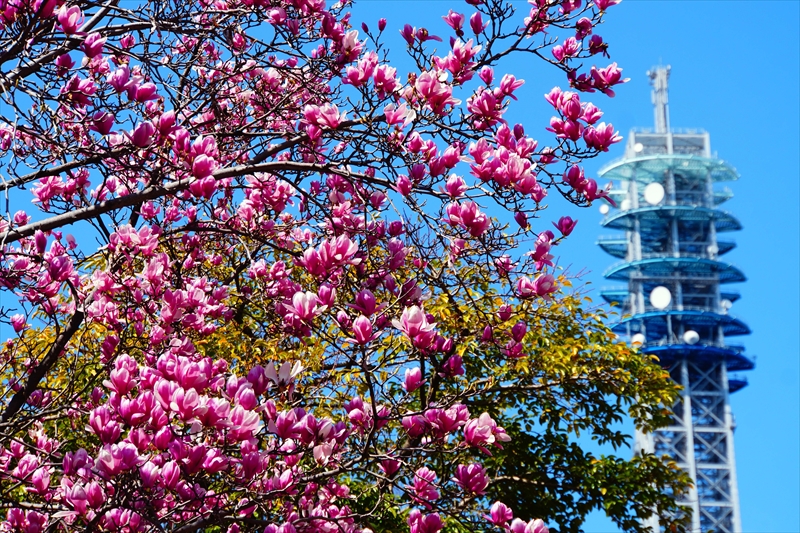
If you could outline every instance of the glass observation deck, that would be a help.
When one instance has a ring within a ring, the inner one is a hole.
[[[716,255],[721,256],[735,248],[736,244],[732,241],[718,241],[714,244],[704,240],[703,242],[678,242],[678,251],[682,257],[710,257],[709,247],[716,246]],[[630,243],[626,236],[614,235],[599,238],[596,244],[608,254],[621,259],[627,258]],[[642,257],[668,254],[668,234],[664,230],[663,235],[657,236],[651,241],[641,243]]]
[[[680,154],[657,154],[655,155],[647,155],[617,160],[602,168],[599,173],[604,179],[628,181],[633,180],[643,184],[662,181],[667,173],[679,174],[688,179],[704,180],[710,177],[713,182],[719,182],[734,181],[739,179],[739,175],[735,168],[720,159]]]
[[[636,221],[639,221],[640,225],[656,227],[665,226],[673,220],[685,223],[687,222],[708,223],[713,221],[716,232],[737,231],[742,229],[741,223],[731,214],[721,210],[698,206],[676,205],[660,205],[658,206],[648,206],[625,210],[616,212],[605,217],[601,224],[606,228],[622,230],[632,230]]]
[[[715,276],[718,283],[733,283],[746,281],[745,275],[733,265],[714,260],[697,257],[669,257],[659,256],[633,261],[625,261],[612,266],[603,273],[604,277],[611,280],[628,280],[634,277],[647,278],[692,277],[704,277]]]
[[[646,333],[648,340],[648,352],[650,339],[654,338],[653,342],[658,342],[668,334],[670,329],[677,332],[679,323],[686,329],[696,331],[719,327],[725,336],[734,336],[747,335],[752,332],[745,323],[732,316],[709,311],[702,309],[676,310],[650,311],[623,318],[619,323],[612,327],[612,331],[619,334],[627,334]]]

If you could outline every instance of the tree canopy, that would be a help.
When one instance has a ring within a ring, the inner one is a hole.
[[[500,0],[470,0],[443,14],[447,36],[411,25],[387,30],[385,19],[355,30],[349,2],[314,0],[84,1],[0,0],[0,161],[6,214],[0,221],[0,317],[9,336],[0,353],[0,503],[6,511],[2,531],[259,532],[263,533],[495,530],[531,533],[578,531],[587,512],[601,507],[626,531],[640,531],[639,519],[658,512],[664,525],[681,529],[684,517],[670,495],[684,490],[688,480],[675,466],[655,457],[595,457],[579,444],[581,434],[619,449],[627,439],[614,425],[628,415],[643,429],[664,423],[677,391],[662,369],[616,339],[553,263],[552,248],[573,231],[573,219],[545,214],[548,194],[585,206],[608,198],[580,165],[621,138],[582,93],[614,95],[613,86],[625,82],[617,65],[583,67],[583,63],[607,55],[607,44],[594,30],[615,0],[532,0],[522,9]],[[554,109],[543,143],[503,118],[524,79],[496,70],[503,57],[533,58],[563,71],[571,90],[551,89],[541,103]],[[384,43],[384,32],[400,30],[412,70],[399,71]]]

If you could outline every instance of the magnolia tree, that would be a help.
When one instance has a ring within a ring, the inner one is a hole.
[[[623,79],[615,63],[583,68],[583,61],[608,55],[595,26],[615,0],[531,0],[520,13],[501,0],[471,0],[444,14],[442,37],[411,25],[387,30],[384,18],[354,30],[347,1],[327,6],[325,0],[76,1],[0,0],[0,159],[5,206],[0,226],[0,283],[7,340],[0,351],[0,504],[6,511],[2,531],[343,532],[404,528],[412,533],[436,533],[444,528],[543,533],[546,525],[535,516],[521,515],[493,497],[525,474],[505,475],[501,457],[536,394],[550,402],[542,426],[597,431],[619,418],[619,410],[593,410],[610,394],[628,395],[632,383],[646,382],[629,408],[640,425],[655,424],[675,394],[658,368],[615,342],[596,320],[583,330],[556,278],[550,248],[573,230],[575,220],[541,213],[548,193],[587,206],[606,194],[579,164],[621,139],[579,92],[607,94]],[[534,126],[540,140],[504,118],[524,80],[497,67],[509,54],[561,68],[572,91],[552,89],[540,102],[553,108],[551,123]],[[404,70],[389,63],[382,35],[399,30],[408,47]],[[613,346],[613,356],[581,356],[591,343]],[[639,517],[660,508],[652,493]]]

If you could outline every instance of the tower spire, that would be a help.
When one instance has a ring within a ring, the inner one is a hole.
[[[659,66],[647,72],[650,79],[653,89],[651,93],[654,107],[655,123],[655,133],[668,133],[670,129],[668,93],[668,80],[671,67],[668,65],[665,67]]]

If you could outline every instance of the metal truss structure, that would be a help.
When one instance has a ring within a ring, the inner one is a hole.
[[[716,184],[738,179],[736,169],[711,154],[709,135],[701,131],[670,130],[667,95],[669,68],[659,67],[648,73],[652,82],[656,130],[631,132],[623,158],[602,168],[600,175],[616,184],[610,194],[621,208],[608,213],[602,223],[604,227],[624,231],[624,235],[600,238],[598,244],[605,252],[623,260],[609,268],[604,275],[608,279],[628,282],[625,288],[602,290],[604,300],[618,304],[628,317],[613,327],[615,332],[626,335],[646,353],[656,355],[675,381],[683,386],[682,395],[673,407],[672,424],[651,434],[636,434],[637,451],[669,456],[694,479],[694,487],[682,503],[692,509],[692,532],[741,533],[741,524],[735,466],[733,433],[735,425],[728,396],[746,385],[746,380],[729,373],[753,369],[754,363],[742,353],[744,348],[727,343],[725,338],[750,333],[748,326],[727,312],[740,295],[724,286],[746,280],[742,272],[720,258],[736,246],[731,240],[717,239],[720,233],[742,229],[736,218],[718,207],[733,195]],[[654,517],[647,523],[658,532],[658,520]]]

